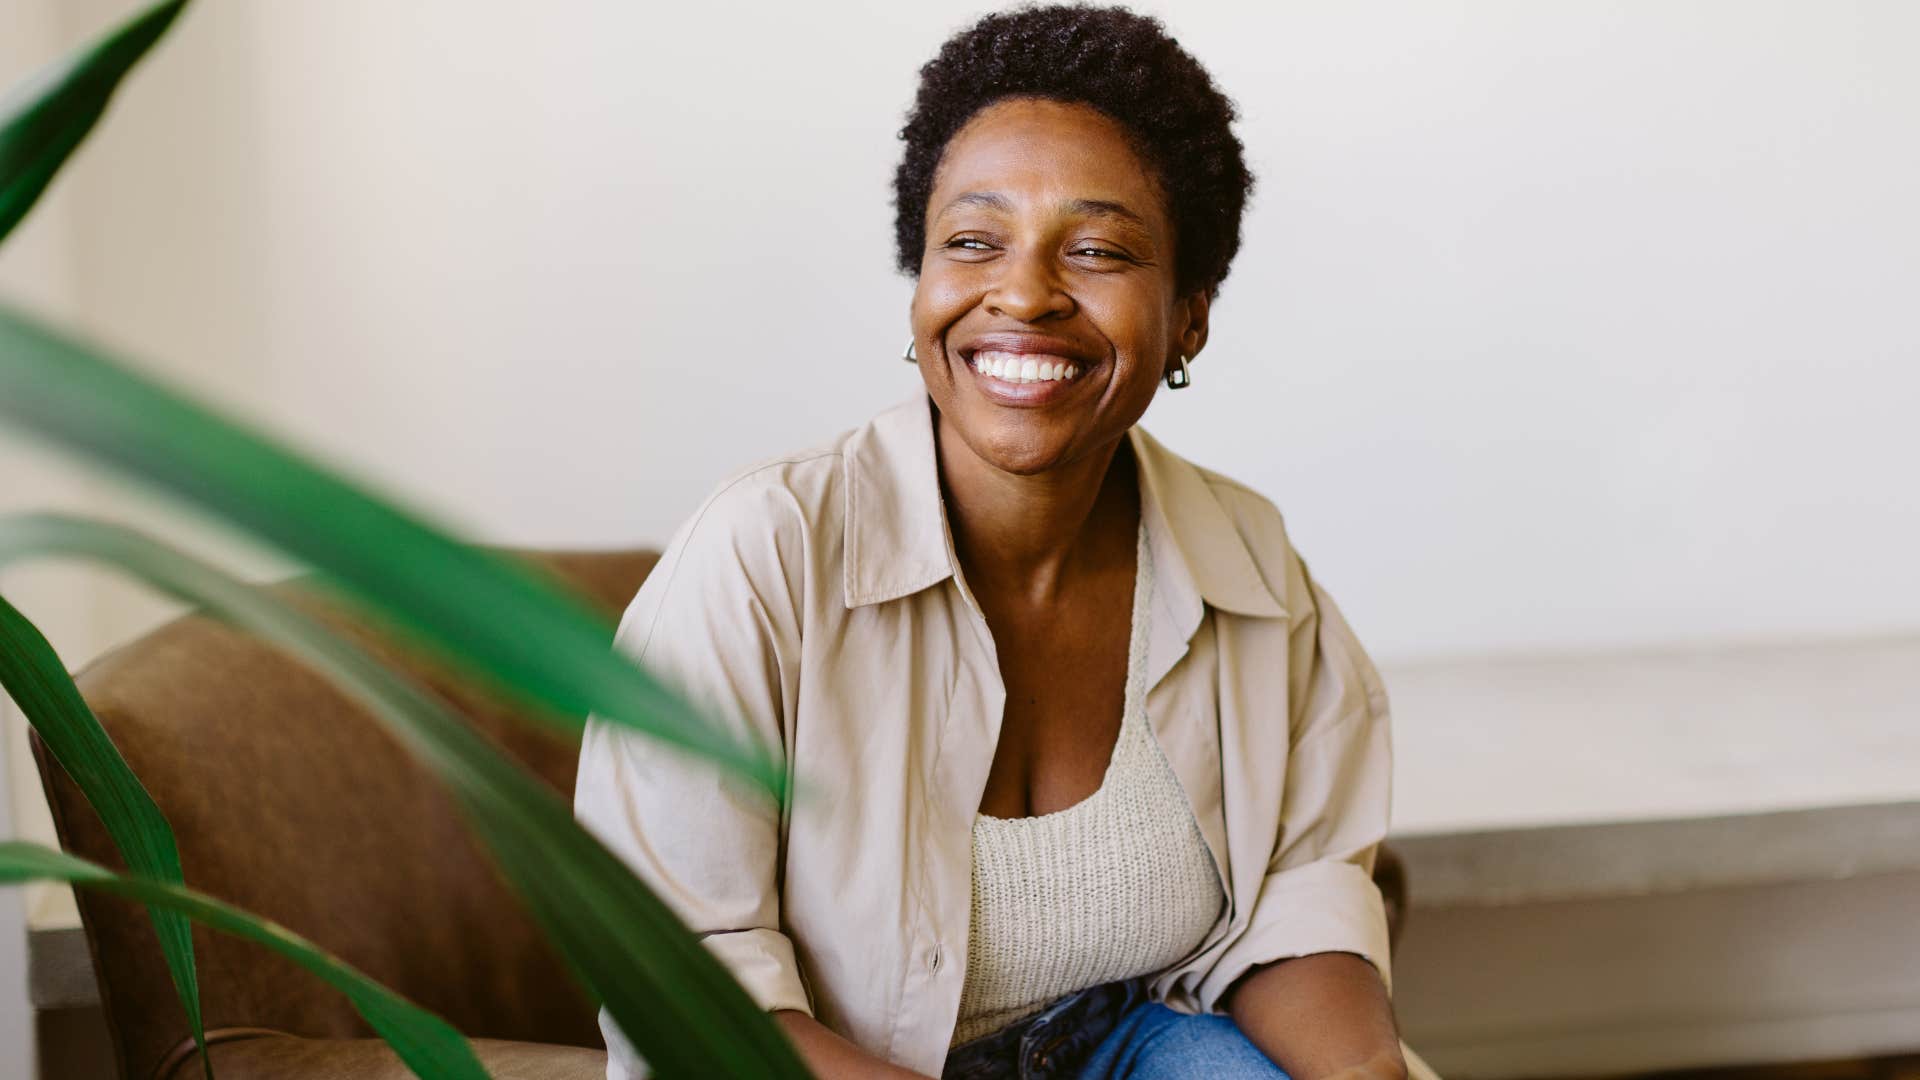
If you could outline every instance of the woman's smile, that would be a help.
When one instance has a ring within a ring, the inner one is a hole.
[[[1084,369],[1065,358],[1048,355],[1026,355],[1006,353],[979,353],[968,365],[983,396],[998,405],[1017,408],[1036,408],[1051,405],[1073,395],[1086,380]]]
[[[1027,383],[1070,380],[1079,377],[1081,368],[1066,358],[1045,354],[1038,356],[996,352],[980,352],[973,357],[971,364],[977,373],[1010,383],[1022,384]]]
[[[1070,342],[1051,336],[1027,332],[985,334],[972,339],[958,350],[957,355],[975,376],[975,384],[990,401],[1012,407],[1029,408],[1049,405],[1070,395],[1098,365],[1098,358]]]

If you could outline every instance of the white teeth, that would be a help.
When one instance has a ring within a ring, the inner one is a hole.
[[[1039,360],[1017,354],[982,351],[974,354],[973,365],[980,373],[1009,382],[1026,383],[1045,381],[1064,381],[1076,378],[1080,373],[1080,366],[1050,359]]]

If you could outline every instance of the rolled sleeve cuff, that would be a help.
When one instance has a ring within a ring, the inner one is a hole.
[[[705,946],[728,970],[764,1011],[793,1010],[813,1015],[813,1011],[802,979],[791,939],[779,931],[757,928],[708,934],[702,939]]]
[[[1227,989],[1254,967],[1289,958],[1329,952],[1351,952],[1370,962],[1391,992],[1390,952],[1384,904],[1379,890],[1365,868],[1343,860],[1325,860],[1270,873],[1263,883],[1248,926],[1222,955],[1199,986],[1198,997],[1201,1011],[1216,1012]]]
[[[777,931],[758,929],[709,934],[702,942],[761,1008],[769,1012],[786,1008],[814,1015],[799,974],[791,939]],[[645,1080],[652,1075],[644,1061],[616,1025],[604,1007],[599,1012],[599,1025],[608,1049],[608,1080]]]

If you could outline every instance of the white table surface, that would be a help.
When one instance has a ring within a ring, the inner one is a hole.
[[[1920,634],[1865,639],[1676,651],[1382,665],[1392,702],[1396,759],[1394,832],[1405,835],[1549,825],[1702,817],[1920,799]]]

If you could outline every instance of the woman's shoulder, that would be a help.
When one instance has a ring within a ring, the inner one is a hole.
[[[1136,445],[1158,497],[1171,501],[1184,529],[1208,532],[1230,531],[1270,584],[1285,580],[1289,565],[1297,559],[1282,511],[1272,499],[1244,482],[1176,453],[1142,429]]]
[[[680,537],[777,534],[784,540],[805,542],[813,557],[823,556],[843,542],[856,501],[868,505],[908,501],[916,511],[922,498],[937,498],[937,482],[933,477],[933,438],[924,395],[891,408],[808,449],[768,458],[735,472],[718,485],[681,529]]]
[[[806,449],[769,457],[739,469],[719,482],[680,528],[683,536],[720,536],[742,531],[761,535],[771,530],[798,529],[810,534],[834,523],[844,502],[844,459],[848,443],[860,429],[852,429]]]
[[[849,476],[848,461],[874,422],[868,422],[805,449],[766,458],[738,470],[719,482],[675,531],[641,597],[665,601],[670,593],[700,598],[701,603],[725,604],[751,596],[756,603],[798,607],[805,597],[809,607],[819,607],[844,592],[841,569],[846,544]]]
[[[1143,427],[1132,428],[1135,451],[1153,483],[1176,489],[1175,495],[1187,489],[1203,489],[1212,499],[1231,512],[1258,517],[1268,524],[1280,525],[1280,513],[1275,503],[1265,495],[1243,482],[1198,462],[1172,449]]]
[[[1213,496],[1234,522],[1242,536],[1250,540],[1257,539],[1284,546],[1289,550],[1284,516],[1278,505],[1266,495],[1238,480],[1204,466],[1193,465]]]

